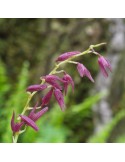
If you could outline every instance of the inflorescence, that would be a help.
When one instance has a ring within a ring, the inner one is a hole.
[[[14,122],[15,117],[15,113],[14,111],[12,116],[11,123],[11,128],[13,132],[13,142],[17,142],[18,136],[26,130],[25,128],[28,126],[32,127],[35,131],[38,131],[39,129],[35,122],[41,117],[48,111],[48,105],[52,97],[53,94],[55,98],[55,99],[59,105],[62,111],[64,111],[66,107],[65,104],[64,99],[64,95],[67,95],[67,91],[69,86],[71,86],[73,93],[74,91],[74,82],[71,76],[68,74],[63,70],[57,71],[57,70],[62,64],[67,63],[71,63],[75,65],[78,72],[81,77],[82,77],[86,76],[91,82],[95,82],[90,72],[82,63],[73,61],[71,60],[82,55],[91,53],[96,55],[98,58],[98,63],[101,71],[104,76],[104,77],[108,77],[108,73],[107,70],[111,70],[111,66],[108,60],[103,57],[103,56],[96,52],[95,52],[94,48],[98,47],[105,44],[106,43],[100,43],[102,44],[92,45],[86,51],[82,52],[77,51],[67,52],[63,54],[60,55],[56,60],[56,65],[55,67],[50,74],[40,77],[40,80],[42,80],[42,84],[30,85],[26,90],[29,95],[27,102],[22,113],[17,117],[18,122]],[[39,91],[45,91],[43,90],[48,89],[48,91],[43,97],[41,101],[40,106],[38,106],[38,101],[36,104],[32,109],[29,109],[29,103],[33,96],[33,95]],[[30,111],[28,115],[24,115],[27,110],[29,110]],[[59,77],[58,74],[62,74],[62,77]],[[24,130],[20,130],[23,128],[24,126]]]

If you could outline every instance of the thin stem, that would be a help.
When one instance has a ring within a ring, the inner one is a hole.
[[[15,133],[15,135],[13,137],[13,143],[17,143],[17,141],[19,136],[19,132]]]
[[[28,107],[27,110],[32,110],[34,108],[32,107]],[[37,109],[41,109],[41,106],[37,107],[35,108]]]
[[[68,61],[68,63],[77,64],[78,64],[78,62],[72,61]]]
[[[48,74],[50,75],[58,73],[63,72],[63,70],[59,71],[56,70],[59,69],[61,65],[68,63],[76,63],[74,64],[78,63],[71,60],[74,59],[83,55],[91,53],[93,48],[97,48],[98,47],[107,44],[105,43],[99,43],[101,44],[91,45],[90,45],[88,49],[85,51],[79,54],[73,56],[68,59],[63,61],[59,63],[56,63],[54,69]],[[25,114],[25,113],[29,108],[29,104],[32,98],[37,92],[36,91],[32,93],[28,93],[29,95],[27,101],[23,110],[21,114],[21,115]],[[20,133],[18,131],[13,137],[13,143],[16,143],[18,139]],[[43,78],[41,84],[44,84],[45,80]],[[17,119],[20,120],[21,120],[19,116]],[[23,130],[22,133],[24,132]]]
[[[63,70],[59,70],[61,71],[55,71],[55,73],[53,74],[58,74],[66,72]]]

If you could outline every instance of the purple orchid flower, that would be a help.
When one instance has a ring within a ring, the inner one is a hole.
[[[99,56],[98,61],[98,63],[102,72],[102,75],[103,73],[104,77],[108,77],[108,74],[106,70],[109,69],[111,71],[112,71],[111,66],[111,65],[108,60],[103,57],[104,56]]]
[[[62,92],[58,89],[54,89],[54,95],[62,111],[66,110],[65,109],[65,107],[64,98]]]
[[[49,103],[53,93],[53,88],[51,88],[49,92],[42,98],[42,106],[47,105]]]
[[[37,103],[32,110],[28,116],[22,115],[18,115],[21,117],[22,121],[24,121],[27,125],[31,127],[35,130],[38,131],[39,129],[35,123],[36,121],[48,111],[48,107],[46,107],[36,113],[35,112],[36,108],[38,104],[39,103]]]
[[[64,86],[65,95],[67,94],[67,90],[70,83],[71,84],[73,93],[74,91],[74,82],[71,76],[70,75],[65,73],[62,79],[65,81]]]
[[[67,52],[60,55],[56,60],[57,61],[62,61],[66,60],[71,57],[80,53],[79,51],[74,51],[70,52]]]
[[[46,107],[42,109],[36,113],[35,112],[37,105],[37,103],[34,108],[32,110],[28,116],[28,117],[34,121],[35,122],[36,121],[48,111],[48,107]]]
[[[40,91],[46,89],[47,87],[47,85],[45,84],[35,84],[37,85],[32,85],[28,87],[26,91],[32,92],[36,91]]]
[[[41,77],[44,78],[46,82],[53,86],[54,87],[58,89],[62,90],[62,88],[57,81],[60,81],[64,83],[64,80],[63,80],[57,76],[55,75],[48,75]]]
[[[93,83],[94,81],[94,79],[92,77],[90,72],[89,71],[83,64],[79,63],[77,65],[77,69],[81,77],[87,76],[85,77],[88,77]]]
[[[16,123],[14,121],[15,115],[14,111],[12,116],[11,123],[11,128],[13,132],[13,133],[18,132],[19,132],[19,131],[24,124],[24,122]]]
[[[39,130],[37,126],[33,120],[28,117],[24,115],[18,115],[21,117],[22,121],[24,121],[27,125],[32,127],[34,130],[38,131]]]

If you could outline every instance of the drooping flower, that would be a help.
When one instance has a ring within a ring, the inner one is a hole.
[[[31,127],[35,130],[38,131],[39,129],[35,123],[36,121],[48,111],[48,107],[46,107],[35,113],[35,111],[37,107],[38,103],[37,103],[31,111],[28,116],[22,115],[18,115],[20,116],[22,121],[26,123],[24,124],[26,124]]]
[[[24,124],[24,122],[15,123],[14,121],[15,115],[14,111],[11,119],[11,128],[13,132],[13,133],[18,132],[19,132],[19,131]]]
[[[35,84],[37,85],[32,85],[27,88],[26,91],[32,92],[36,91],[40,91],[46,89],[47,87],[47,85],[45,84]]]
[[[65,107],[64,98],[62,92],[58,89],[54,89],[54,95],[62,111],[66,110],[65,109]]]
[[[55,75],[48,75],[41,77],[44,78],[46,82],[53,86],[54,87],[58,89],[62,90],[62,88],[57,81],[60,81],[64,83],[64,81],[62,79]]]
[[[67,90],[70,83],[71,84],[73,93],[74,91],[74,82],[71,76],[70,75],[65,73],[62,79],[65,81],[64,86],[65,95],[67,94]]]
[[[37,103],[34,108],[32,110],[28,116],[28,117],[34,121],[35,122],[36,121],[48,111],[48,107],[46,107],[35,113],[35,112],[37,105]]]
[[[47,105],[49,103],[53,93],[53,88],[51,88],[49,92],[42,98],[42,106]]]
[[[60,55],[56,60],[57,61],[62,61],[66,60],[71,57],[80,53],[82,52],[77,51],[73,51],[71,52],[67,52]]]
[[[112,70],[111,69],[111,65],[108,60],[103,57],[104,56],[99,56],[98,61],[98,63],[102,72],[102,75],[103,73],[104,77],[108,77],[108,74],[106,70],[109,69],[111,72]]]
[[[38,131],[39,130],[37,126],[33,120],[28,117],[24,115],[18,115],[20,116],[22,121],[24,121],[27,125],[31,127],[35,130]]]
[[[30,119],[31,117],[32,121],[35,113],[35,111],[38,105],[38,101],[31,111],[28,116]]]
[[[83,64],[79,63],[77,65],[77,69],[81,77],[87,76],[85,77],[88,77],[93,83],[94,81],[94,79],[92,77],[90,72],[89,71]]]

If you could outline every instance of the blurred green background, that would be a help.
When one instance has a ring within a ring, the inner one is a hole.
[[[61,112],[59,107],[53,98],[49,106],[49,110],[37,123],[41,131],[35,132],[32,128],[28,128],[26,132],[19,137],[19,142],[23,143],[28,142],[41,143],[39,142],[52,143],[63,142],[67,143],[102,142],[118,142],[125,143],[125,69],[125,51],[124,46],[125,42],[124,38],[125,24],[125,19],[72,19],[69,18],[65,19],[52,19],[0,19],[0,142],[2,143],[12,142],[12,133],[10,127],[10,122],[13,110],[15,110],[17,114],[21,113],[27,99],[26,88],[28,85],[40,83],[40,76],[48,74],[51,70],[53,68],[56,57],[65,52],[70,51],[84,51],[92,44],[97,44],[103,42],[107,42],[107,45],[97,49],[97,51],[106,57],[108,57],[111,62],[113,70],[112,74],[109,74],[109,78],[105,79],[100,72],[96,57],[91,55],[82,57],[80,57],[78,61],[82,63],[90,70],[92,75],[95,80],[95,84],[91,83],[87,78],[80,78],[75,66],[71,64],[64,67],[65,70],[73,77],[75,84],[75,92],[73,95],[70,87],[68,94],[65,98],[67,108],[65,112]],[[31,102],[31,106],[44,95],[42,93],[38,93]]]

